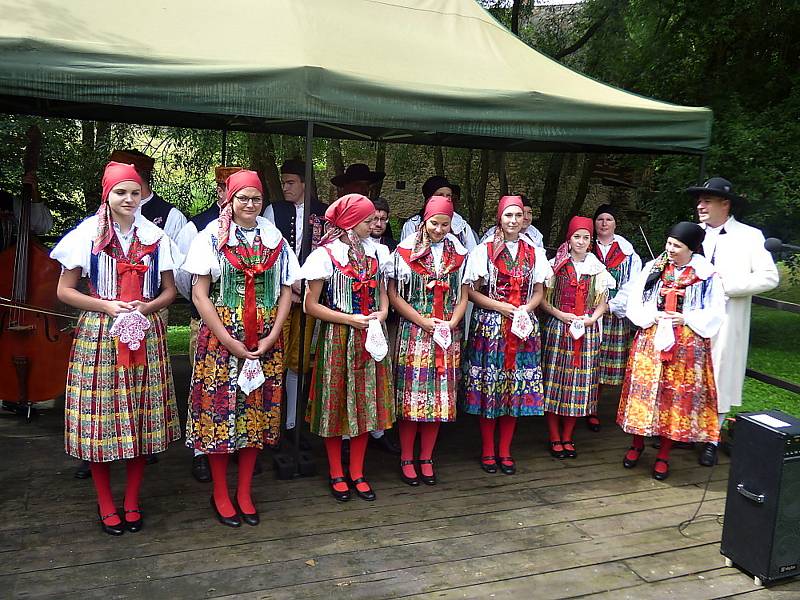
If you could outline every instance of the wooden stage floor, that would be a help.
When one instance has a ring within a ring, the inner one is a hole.
[[[648,447],[637,469],[623,470],[620,460],[630,441],[612,423],[613,399],[604,401],[604,430],[594,435],[581,424],[577,429],[578,459],[560,462],[547,456],[542,418],[521,420],[514,447],[519,472],[514,476],[484,474],[478,466],[479,444],[477,422],[469,416],[442,428],[436,461],[440,484],[412,488],[399,481],[396,459],[370,448],[366,470],[379,498],[372,504],[356,498],[338,505],[328,493],[324,476],[278,482],[268,468],[253,481],[262,520],[260,527],[226,528],[215,521],[209,506],[210,484],[196,483],[189,474],[191,453],[178,442],[146,471],[142,495],[147,524],[141,532],[116,538],[102,534],[96,521],[92,482],[72,478],[76,462],[62,453],[62,421],[56,409],[46,412],[30,425],[6,413],[0,417],[0,452],[3,462],[0,487],[0,598],[145,598],[152,599],[243,598],[518,598],[699,599],[786,600],[800,598],[800,579],[763,589],[735,568],[726,568],[718,550],[722,527],[714,515],[723,512],[728,458],[712,470],[698,466],[695,451],[674,450],[671,478],[659,484],[648,475],[656,451]],[[705,516],[680,533],[677,525],[693,516],[710,475],[710,485],[700,513]],[[112,470],[116,497],[122,502],[123,468]],[[315,440],[314,453],[321,474],[326,470],[322,445]],[[186,382],[185,360],[175,359],[176,383]]]

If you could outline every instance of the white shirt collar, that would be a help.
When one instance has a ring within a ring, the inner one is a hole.
[[[260,232],[262,242],[266,247],[271,249],[277,247],[282,238],[281,233],[273,223],[264,217],[256,216],[256,226]],[[232,246],[238,245],[238,241],[235,234],[238,226],[234,221],[231,221],[227,245]],[[211,223],[216,226],[216,221]]]

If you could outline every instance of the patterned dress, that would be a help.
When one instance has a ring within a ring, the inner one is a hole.
[[[587,327],[583,336],[576,341],[569,332],[569,325],[550,315],[544,323],[542,360],[544,367],[544,411],[564,416],[584,416],[596,413],[599,378],[599,367],[601,325],[597,323]],[[610,287],[614,287],[614,280],[597,259],[590,253],[576,271],[575,262],[570,259],[557,268],[546,292],[547,301],[557,309],[579,315],[591,316],[598,304],[604,300]]]
[[[718,440],[717,399],[711,357],[711,338],[719,330],[725,314],[725,301],[721,285],[710,264],[702,257],[695,255],[689,265],[678,270],[662,256],[658,269],[664,268],[660,279],[651,291],[644,293],[644,281],[656,262],[649,263],[631,290],[628,313],[633,322],[642,327],[636,334],[631,350],[616,421],[628,433],[649,436],[664,436],[672,440],[688,442],[709,442]],[[674,328],[675,344],[667,351],[657,351],[654,346],[659,312],[666,309],[683,313],[685,324]]]
[[[540,361],[540,345],[539,324],[534,314],[530,314],[534,329],[525,341],[511,333],[511,319],[505,318],[498,312],[480,307],[476,305],[471,316],[470,333],[464,370],[466,392],[462,407],[466,412],[486,417],[542,415],[543,401],[542,372]],[[526,304],[532,296],[535,284],[543,282],[552,272],[543,250],[535,247],[530,240],[520,236],[515,254],[505,245],[495,259],[490,259],[494,254],[494,241],[483,242],[470,254],[464,283],[473,284],[480,279],[483,283],[482,293],[495,300],[508,302],[516,306]]]
[[[146,316],[150,324],[139,350],[131,352],[108,333],[115,319],[103,313],[84,311],[79,318],[68,367],[65,400],[65,451],[73,457],[93,462],[106,462],[163,452],[180,434],[175,395],[164,325],[157,312]],[[160,294],[162,272],[175,268],[181,259],[177,249],[159,228],[140,217],[136,218],[127,251],[115,232],[111,243],[97,255],[90,253],[97,228],[97,217],[90,217],[63,238],[50,254],[67,269],[81,267],[83,276],[88,278],[89,295],[101,299],[151,300]]]
[[[641,260],[627,240],[617,235],[604,255],[598,242],[595,243],[595,255],[604,265],[616,282],[615,288],[609,290],[609,302],[610,312],[603,316],[603,329],[599,365],[599,384],[604,385],[621,385],[624,379],[629,347],[633,336],[633,331],[629,322],[625,317],[624,294],[619,294],[622,287],[641,270]],[[620,300],[615,302],[617,295]]]
[[[321,321],[306,419],[312,432],[323,437],[349,436],[353,437],[372,431],[391,428],[395,420],[394,396],[392,387],[392,366],[389,354],[379,363],[365,350],[366,330],[358,330],[348,325]],[[315,250],[303,266],[303,277],[309,280],[326,279],[321,301],[329,308],[349,314],[369,314],[379,309],[379,286],[390,255],[387,248],[367,240],[363,242],[366,253],[363,265],[356,266],[348,256],[347,245],[338,239]],[[382,332],[387,335],[385,325]]]
[[[206,323],[202,322],[199,331],[190,388],[186,441],[187,446],[205,453],[232,453],[239,449],[251,447],[277,446],[280,432],[283,366],[283,344],[280,338],[272,348],[260,357],[265,381],[262,386],[246,395],[237,384],[242,362],[223,345]],[[249,232],[232,223],[228,242],[221,252],[217,250],[217,221],[212,222],[194,241],[183,269],[197,275],[211,275],[213,282],[211,298],[222,324],[234,339],[245,342],[245,318],[247,307],[245,278],[251,273],[254,281],[254,296],[258,340],[269,335],[274,324],[282,286],[291,285],[298,276],[299,267],[293,253],[275,227],[259,217],[256,230]]]
[[[439,422],[454,421],[456,417],[456,396],[459,379],[461,354],[461,326],[452,331],[452,343],[445,351],[433,341],[433,336],[415,324],[400,317],[395,350],[395,383],[398,418],[414,421]],[[398,294],[421,315],[427,318],[451,319],[460,298],[463,267],[466,263],[466,250],[455,237],[449,235],[437,246],[441,246],[441,260],[436,262],[433,248],[420,258],[411,261],[413,244],[416,234],[409,237],[410,247],[406,240],[395,250],[393,276],[397,280]]]

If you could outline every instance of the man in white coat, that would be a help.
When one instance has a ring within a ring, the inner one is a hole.
[[[765,240],[761,231],[738,221],[733,215],[742,207],[744,200],[733,192],[731,181],[715,176],[705,182],[702,187],[690,187],[686,191],[695,198],[698,218],[706,233],[703,245],[704,255],[716,266],[726,297],[726,317],[718,334],[712,340],[712,358],[718,397],[718,412],[720,427],[731,407],[742,405],[742,391],[747,361],[752,296],[774,289],[779,284],[779,274],[771,255],[764,247]],[[717,444],[706,443],[699,460],[701,465],[712,466],[717,462]]]

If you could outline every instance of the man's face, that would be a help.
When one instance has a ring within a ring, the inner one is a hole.
[[[226,196],[227,190],[225,183],[220,183],[218,182],[216,186],[217,203],[220,205],[226,200]]]
[[[699,221],[706,224],[711,227],[718,227],[724,224],[728,220],[730,213],[730,200],[706,194],[701,194],[698,198],[696,207]]]
[[[299,175],[293,174],[281,174],[282,189],[285,200],[297,204],[304,200],[304,194],[305,186]]]
[[[368,196],[370,189],[370,181],[353,181],[345,184],[341,187],[341,195],[354,194],[360,194],[364,196]]]
[[[376,209],[375,218],[372,223],[371,236],[374,238],[379,238],[383,236],[387,228],[389,215],[386,211]]]

